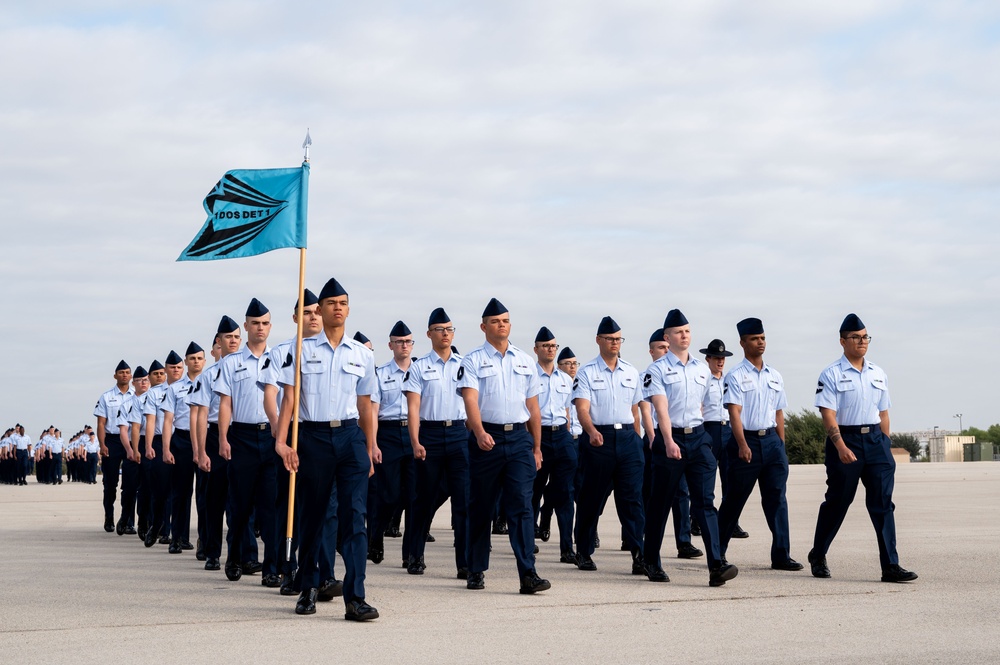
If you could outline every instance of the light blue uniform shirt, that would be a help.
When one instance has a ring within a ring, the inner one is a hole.
[[[702,407],[711,374],[707,364],[691,355],[686,365],[681,363],[679,359],[671,350],[652,364],[643,378],[644,396],[649,398],[655,395],[666,395],[668,402],[668,411],[672,428],[688,428],[700,426],[704,421]]]
[[[565,425],[567,421],[567,409],[571,407],[572,399],[572,379],[558,368],[554,368],[551,375],[546,374],[540,364],[536,363],[536,369],[539,380],[539,404],[541,415],[541,425],[546,426],[558,426]]]
[[[272,385],[278,388],[276,397],[277,407],[280,408],[283,399],[284,389],[278,382],[284,366],[292,362],[292,357],[296,351],[294,346],[296,338],[292,337],[272,348],[261,367],[257,383],[261,391],[267,385]]]
[[[631,407],[642,401],[643,395],[638,370],[620,357],[613,372],[605,361],[599,356],[580,367],[575,380],[572,395],[573,400],[584,399],[590,401],[590,417],[595,426],[635,423]]]
[[[708,422],[721,422],[730,421],[728,410],[724,407],[725,377],[716,377],[709,372],[708,387],[702,404],[704,420]]]
[[[219,363],[220,369],[218,377],[214,382],[213,389],[217,394],[230,396],[232,403],[232,422],[248,424],[257,424],[269,422],[263,407],[263,392],[258,383],[261,367],[265,364],[270,364],[269,347],[265,348],[260,357],[254,356],[246,345],[241,350],[225,357]]]
[[[220,396],[212,389],[220,373],[220,364],[216,363],[204,369],[196,381],[188,400],[189,406],[208,407],[207,423],[218,424]]]
[[[97,436],[92,437],[86,434],[81,436],[81,440],[84,446],[86,452],[90,454],[94,454],[98,453],[99,449],[99,442],[96,437]]]
[[[407,402],[402,392],[406,371],[400,369],[394,358],[376,369],[376,382],[375,389],[371,396],[372,401],[380,404],[378,415],[378,420],[402,420],[407,419]]]
[[[463,420],[467,417],[464,402],[458,390],[458,373],[461,366],[462,356],[452,353],[446,363],[436,351],[432,350],[424,356],[412,362],[409,370],[405,376],[403,390],[420,395],[420,420],[440,421]]]
[[[141,395],[136,395],[133,400],[127,419],[129,423],[136,423],[140,425],[139,436],[144,437],[146,428],[145,407],[147,401],[150,395],[151,388]]]
[[[164,418],[164,411],[163,407],[165,402],[168,385],[165,382],[149,389],[147,392],[148,397],[143,408],[143,415],[155,415],[155,420],[154,435],[158,436],[162,435],[163,422]]]
[[[190,430],[190,407],[188,400],[195,383],[185,374],[181,379],[168,386],[161,406],[164,411],[173,413],[173,429]]]
[[[358,418],[357,396],[371,396],[375,389],[374,354],[367,347],[345,336],[337,347],[333,347],[325,333],[303,340],[300,398],[300,420],[320,422]],[[294,386],[296,368],[295,359],[286,355],[287,366],[282,368],[278,381],[279,386]]]
[[[64,441],[62,437],[50,437],[50,451],[54,454],[61,454],[64,450]]]
[[[758,371],[749,360],[745,359],[725,376],[725,404],[733,404],[741,406],[741,419],[744,430],[760,430],[776,427],[776,411],[787,409],[787,400],[781,375],[765,363],[762,370]]]
[[[888,410],[891,405],[887,377],[883,370],[866,359],[860,372],[851,365],[845,355],[828,367],[820,374],[814,406],[836,410],[837,424],[848,426],[876,425],[880,423],[880,412]]]
[[[478,390],[478,404],[482,422],[496,424],[527,423],[530,415],[524,400],[539,395],[539,379],[534,367],[535,361],[523,351],[509,343],[506,353],[502,354],[487,342],[475,349],[463,358],[458,376],[457,392],[460,396],[463,388],[472,388]]]
[[[15,446],[17,450],[28,450],[31,443],[30,439],[25,435],[21,435],[16,433],[11,436],[11,441]]]
[[[115,386],[101,395],[95,407],[94,416],[106,418],[105,433],[119,435],[119,425],[127,425],[127,417],[129,404],[134,396],[134,390],[130,387],[124,394]]]

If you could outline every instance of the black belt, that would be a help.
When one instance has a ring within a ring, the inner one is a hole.
[[[217,431],[218,429],[218,424],[216,423],[209,422],[208,425],[208,431]]]
[[[699,433],[704,429],[703,425],[692,427],[672,427],[671,430],[673,436],[685,435],[689,435]]]
[[[880,425],[872,425],[854,426],[840,425],[838,427],[840,431],[853,434],[867,434],[875,430],[879,429]]]
[[[439,427],[443,428],[452,427],[465,427],[465,419],[458,419],[454,420],[420,420],[420,427]]]
[[[634,428],[634,423],[614,423],[616,424],[602,425],[595,425],[595,429],[600,432],[613,432],[617,430],[624,430],[630,428]]]
[[[776,428],[766,428],[768,429],[750,430],[744,429],[744,435],[747,436],[763,437],[772,435],[776,432]]]
[[[704,425],[716,425],[725,426],[729,425],[729,421],[728,420],[724,420],[722,421],[706,421],[705,420]]]
[[[182,433],[187,436],[190,437],[190,430],[188,429],[176,428],[174,430],[175,433]]]
[[[403,427],[407,427],[409,420],[403,419],[401,420],[379,420],[377,425],[382,426]]]
[[[517,431],[526,429],[526,423],[497,424],[484,422],[482,423],[484,430],[491,432],[499,432],[497,433],[506,432]]]
[[[332,429],[356,425],[358,421],[355,417],[350,419],[325,421],[303,421],[300,423],[300,427],[311,429]]]
[[[230,426],[233,429],[243,431],[266,431],[270,429],[270,422],[258,423],[243,423],[233,421]]]
[[[565,424],[561,425],[542,425],[540,430],[544,433],[549,432],[549,433],[553,432],[557,432],[561,430],[565,430],[566,428]]]

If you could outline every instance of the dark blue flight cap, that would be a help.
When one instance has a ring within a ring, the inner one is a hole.
[[[141,366],[138,366],[133,374],[133,378],[143,378],[148,376],[146,369]]]
[[[673,309],[668,312],[663,325],[664,329],[683,326],[689,324],[689,321],[679,309]]]
[[[866,328],[865,324],[861,320],[855,313],[850,313],[845,318],[840,328],[840,333],[849,332],[853,332],[862,330]]]
[[[246,311],[245,316],[251,318],[262,317],[269,313],[268,308],[256,298],[253,298],[250,303]]]
[[[116,372],[124,370],[129,370],[131,369],[127,362],[123,358],[118,364],[115,371]]]
[[[227,334],[235,331],[239,329],[239,324],[234,320],[226,315],[223,315],[217,328],[217,334]]]
[[[555,339],[554,335],[547,327],[543,326],[539,330],[536,335],[534,341],[536,343],[549,341]]]
[[[149,371],[150,373],[155,371],[164,370],[164,366],[158,360],[154,360],[150,365]]]
[[[575,358],[575,354],[570,347],[564,347],[560,352],[556,361],[561,362],[571,358]]]
[[[502,303],[495,298],[491,298],[485,309],[483,311],[482,318],[500,315],[509,311]]]
[[[370,343],[370,339],[358,330],[353,337],[354,340],[362,344]],[[334,296],[329,296],[332,297]]]
[[[740,337],[751,335],[763,334],[764,332],[762,321],[756,318],[746,318],[737,323],[737,330]]]
[[[439,307],[431,311],[428,321],[428,328],[440,324],[449,323],[451,319],[443,308]]]
[[[723,341],[718,339],[713,339],[705,349],[701,349],[699,352],[707,357],[719,357],[717,358],[731,357],[733,354],[727,350]]]
[[[400,320],[395,323],[389,334],[390,337],[400,337],[410,335],[412,334],[410,330],[407,326],[403,321]]]
[[[165,365],[175,365],[183,363],[183,359],[173,350],[171,350],[168,355],[165,361]]]
[[[304,289],[303,307],[307,307],[318,304],[319,300],[317,296],[309,289]],[[297,298],[293,309],[297,312],[299,304]]]
[[[330,278],[323,287],[319,295],[319,301],[329,298],[344,296],[349,295],[346,291],[335,278]]]
[[[661,329],[654,330],[649,339],[649,344],[665,341],[664,335],[664,331],[661,327]]]
[[[621,329],[619,325],[609,316],[605,316],[601,321],[598,327],[597,332],[598,335],[604,335],[619,332]]]
[[[204,352],[204,349],[199,345],[193,341],[189,343],[189,344],[186,350],[185,357],[195,354]]]

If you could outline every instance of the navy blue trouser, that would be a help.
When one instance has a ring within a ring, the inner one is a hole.
[[[735,437],[731,437],[727,447],[727,454],[729,461],[729,493],[723,498],[719,511],[720,551],[724,558],[734,529],[756,482],[759,486],[762,506],[767,524],[772,533],[771,563],[784,563],[790,559],[790,545],[788,508],[785,495],[789,469],[784,444],[772,428],[765,436],[759,436],[756,431],[745,431],[745,439],[751,451],[751,461],[747,463],[738,458],[738,444]]]
[[[728,422],[724,424],[720,421],[705,421],[704,426],[712,440],[712,450],[717,460],[721,489],[721,499],[725,500],[728,490],[728,475],[730,464],[727,452],[727,446],[732,436],[732,430]]]
[[[95,452],[96,453],[86,453],[86,461],[87,465],[86,476],[87,481],[93,484],[96,483],[97,472],[99,460],[99,454]]]
[[[714,506],[714,493],[717,463],[711,449],[711,439],[702,426],[698,426],[688,435],[678,428],[672,429],[672,437],[681,450],[681,459],[667,458],[663,435],[658,429],[653,444],[653,484],[650,502],[650,511],[646,523],[644,557],[647,564],[659,567],[661,563],[660,553],[668,512],[667,507],[672,504],[682,477],[686,478],[689,487],[692,513],[700,527],[710,570],[720,565],[721,557],[717,511]]]
[[[422,535],[411,539],[409,553],[404,548],[404,555],[418,559],[424,556],[426,542],[424,536],[429,530],[434,513],[441,504],[442,485],[446,486],[451,499],[452,519],[455,541],[456,568],[468,568],[468,531],[470,488],[470,478],[469,435],[464,426],[464,421],[456,421],[450,426],[421,422],[418,436],[420,443],[426,450],[425,460],[414,460],[415,481],[414,518],[412,524],[414,533]]]
[[[240,564],[252,559],[246,550],[242,536],[254,517],[264,544],[264,551],[262,575],[277,575],[277,559],[274,512],[277,494],[274,442],[269,426],[262,430],[253,425],[247,425],[233,422],[230,426],[227,437],[231,450],[231,458],[228,465],[229,499],[232,516],[230,524],[231,537],[228,543],[227,564]]]
[[[286,556],[289,489],[290,481],[290,473],[285,469],[284,464],[280,457],[275,452],[276,488],[276,498],[274,514],[275,518],[275,534],[277,545],[277,568],[279,573],[285,575],[291,575],[296,571],[297,565],[296,551],[298,546],[298,524],[297,513],[293,517],[292,539],[290,556]],[[286,441],[291,442],[290,428]]]
[[[391,523],[396,510],[401,507],[405,512],[402,548],[402,557],[404,561],[412,550],[412,539],[417,536],[413,525],[413,505],[416,494],[416,482],[413,453],[409,438],[408,428],[397,423],[391,424],[387,423],[378,425],[377,442],[382,454],[382,463],[375,465],[375,475],[377,479],[376,512],[368,516],[368,542],[382,542],[384,532]]]
[[[17,475],[16,479],[18,483],[25,483],[29,468],[29,464],[28,459],[29,457],[27,449],[17,449],[16,454],[16,465]]]
[[[541,446],[542,454],[542,466],[535,479],[533,493],[533,504],[534,518],[536,522],[543,495],[545,505],[555,513],[560,535],[560,553],[573,551],[574,484],[578,463],[578,447],[570,432],[563,427],[553,430],[543,426]]]
[[[470,573],[479,573],[488,570],[493,516],[499,492],[503,491],[503,512],[506,518],[510,543],[516,560],[519,578],[535,570],[534,545],[534,526],[531,498],[536,471],[532,437],[521,423],[519,429],[504,432],[502,427],[484,423],[484,427],[496,444],[491,451],[480,450],[473,433],[468,435],[470,487],[468,545],[467,561]]]
[[[154,435],[153,440],[153,448],[155,456],[150,465],[150,486],[151,494],[150,527],[157,534],[165,533],[166,522],[168,517],[168,511],[167,500],[170,493],[171,478],[171,467],[163,461],[162,446],[162,435]]]
[[[890,451],[891,445],[889,437],[885,436],[878,425],[870,425],[868,433],[862,434],[859,427],[840,426],[840,431],[844,442],[858,460],[847,465],[841,462],[835,447],[830,440],[826,439],[825,460],[827,472],[827,492],[819,510],[813,548],[814,556],[825,556],[844,519],[855,496],[859,481],[864,485],[866,492],[866,507],[876,532],[882,569],[898,562],[892,494],[894,485],[895,462]]]
[[[102,461],[103,485],[104,489],[103,504],[106,519],[113,519],[114,507],[118,484],[119,472],[121,472],[122,485],[120,505],[122,515],[127,516],[134,514],[137,483],[137,474],[138,464],[126,464],[126,455],[119,436],[115,433],[107,435],[105,442],[108,454]]]
[[[174,458],[174,463],[170,469],[170,478],[171,490],[173,497],[171,511],[171,536],[173,543],[190,543],[190,524],[192,495],[194,487],[194,479],[195,467],[193,457],[193,449],[189,431],[184,429],[175,429],[170,439],[170,451]]]
[[[228,502],[229,488],[228,470],[229,462],[219,455],[219,439],[218,424],[209,422],[206,434],[205,449],[210,461],[210,469],[205,489],[205,502],[206,524],[203,542],[204,552],[207,558],[220,559],[222,550],[223,522]]]
[[[143,454],[140,459],[138,473],[137,496],[136,508],[139,526],[147,528],[150,523],[152,499],[151,496],[151,481],[150,477],[152,464],[151,460]],[[139,450],[144,450],[146,444],[142,443]]]
[[[337,494],[337,539],[345,562],[344,601],[365,599],[364,583],[366,572],[367,541],[366,522],[368,477],[371,467],[364,434],[355,421],[333,429],[326,423],[302,422],[300,426],[298,450],[299,462],[298,481],[298,499],[301,506],[299,568],[299,589],[319,588],[320,580],[319,554],[325,531],[330,531],[327,519],[333,493]]]
[[[684,544],[691,544],[690,495],[686,479],[682,476],[672,507],[675,542],[678,549]],[[643,443],[644,463],[643,490],[643,504],[644,514],[649,515],[649,499],[651,494],[653,466],[652,461],[652,452],[650,442],[644,439]]]
[[[611,491],[615,492],[615,505],[622,527],[623,540],[630,550],[642,549],[644,528],[646,519],[642,502],[642,489],[644,462],[641,439],[629,423],[619,429],[597,426],[605,442],[600,446],[593,446],[586,431],[581,436],[581,464],[584,468],[584,475],[577,504],[578,511],[575,535],[579,555],[590,556],[594,553],[598,518]]]

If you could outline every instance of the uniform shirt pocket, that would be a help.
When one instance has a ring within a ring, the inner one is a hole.
[[[302,366],[302,391],[306,394],[314,395],[320,393],[321,384],[325,371],[325,367],[323,363],[319,361],[305,361]]]

